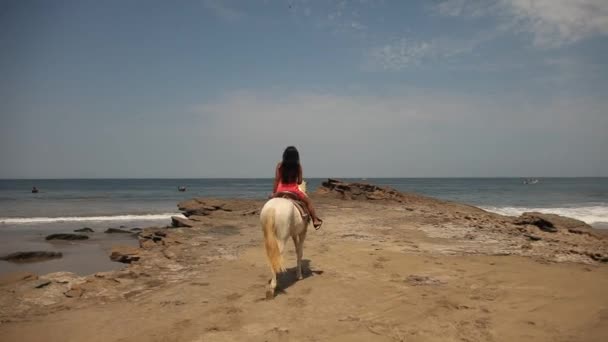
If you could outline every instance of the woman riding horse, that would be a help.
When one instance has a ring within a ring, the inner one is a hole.
[[[294,146],[289,146],[284,151],[282,161],[277,164],[273,189],[273,198],[277,193],[286,192],[293,193],[306,205],[307,209],[310,214],[313,221],[313,226],[317,229],[319,229],[323,221],[317,216],[311,201],[309,197],[299,189],[298,185],[302,184],[302,168],[300,163],[299,152]]]

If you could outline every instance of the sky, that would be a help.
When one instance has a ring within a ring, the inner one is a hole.
[[[271,177],[285,147],[293,144],[299,149],[305,177],[483,177],[608,176],[608,0],[459,0],[395,1],[264,0],[238,1],[205,0],[187,1],[62,1],[0,0],[0,178],[134,178]]]

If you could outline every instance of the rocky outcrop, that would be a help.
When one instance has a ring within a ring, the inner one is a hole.
[[[125,263],[131,263],[134,261],[138,261],[141,257],[140,252],[142,251],[138,248],[129,246],[116,246],[111,249],[110,259],[113,261]]]
[[[88,236],[79,234],[63,233],[59,233],[57,234],[52,234],[47,236],[45,240],[85,240],[89,238]]]
[[[554,214],[547,214],[536,212],[526,212],[514,220],[514,224],[519,225],[532,225],[537,227],[543,231],[553,233],[560,231],[568,232],[576,234],[586,234],[591,236],[595,236],[590,226],[582,221]]]
[[[246,214],[259,209],[255,203],[249,200],[231,199],[219,199],[195,198],[178,203],[178,209],[182,211],[183,215],[189,218],[192,216],[204,217],[202,216],[216,215],[222,213],[235,213]]]
[[[90,228],[86,227],[83,228],[74,230],[74,232],[79,232],[90,233],[94,232],[94,230]]]
[[[184,216],[188,217],[192,215],[204,216],[210,215],[213,211],[221,210],[225,203],[220,203],[210,204],[206,203],[206,201],[198,199],[192,199],[178,203],[178,209],[183,212]]]
[[[63,257],[61,252],[41,251],[28,251],[26,252],[17,252],[13,253],[0,257],[0,260],[3,260],[16,263],[39,262]]]
[[[400,202],[405,202],[405,196],[395,189],[388,187],[381,187],[376,185],[364,183],[348,183],[333,179],[330,178],[321,185],[317,192],[319,194],[332,194],[341,199],[354,200],[375,200],[373,201],[386,200]]]

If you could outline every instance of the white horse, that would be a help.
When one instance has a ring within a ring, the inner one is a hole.
[[[298,280],[302,280],[302,265],[303,245],[310,219],[303,219],[298,209],[295,205],[292,200],[284,198],[273,198],[266,202],[261,211],[260,218],[265,241],[265,247],[269,263],[271,268],[272,276],[266,291],[266,298],[270,299],[274,298],[275,291],[277,284],[277,274],[285,271],[282,254],[289,237],[293,238],[297,256],[297,262],[296,275]],[[302,192],[306,193],[306,183],[304,181],[299,187]]]

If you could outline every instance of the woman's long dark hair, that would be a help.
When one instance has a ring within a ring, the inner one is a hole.
[[[297,181],[298,173],[300,162],[299,153],[297,149],[293,146],[288,146],[285,150],[283,154],[282,162],[280,170],[281,174],[281,182],[284,184],[293,183]]]

